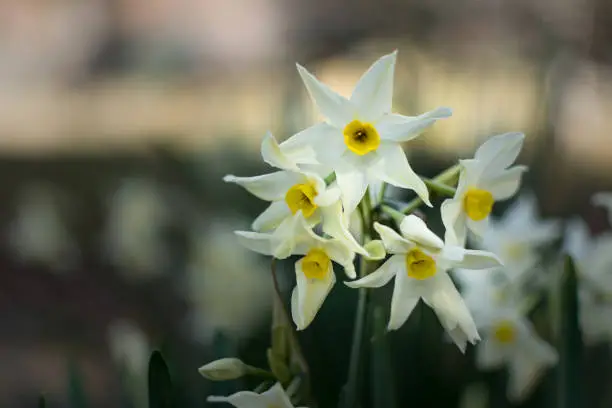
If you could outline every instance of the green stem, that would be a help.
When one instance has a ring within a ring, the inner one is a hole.
[[[452,197],[455,195],[456,189],[445,184],[440,183],[432,179],[422,178],[428,188],[432,191],[434,191],[439,194],[445,196]]]
[[[438,184],[453,184],[458,177],[461,170],[461,165],[457,164],[447,169],[432,179],[432,181]],[[423,204],[423,200],[419,197],[417,197],[409,202],[402,212],[405,214],[408,214],[412,212]]]
[[[358,291],[358,299],[353,332],[353,335],[347,381],[344,390],[342,405],[347,408],[353,408],[357,406],[359,389],[358,384],[362,351],[367,303],[367,290],[361,287]],[[362,222],[363,245],[370,241],[372,227],[371,222],[371,204],[369,194],[367,190],[364,198],[360,204],[360,211]],[[367,260],[361,255],[358,271],[359,278],[365,276],[367,272]]]
[[[388,183],[384,182],[383,183],[380,190],[378,199],[378,203],[382,203],[384,199]]]

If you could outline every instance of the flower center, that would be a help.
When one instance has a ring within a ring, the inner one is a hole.
[[[415,279],[422,280],[429,278],[435,275],[437,269],[435,260],[430,256],[426,254],[418,248],[416,248],[409,251],[406,255],[406,267],[408,276]]]
[[[493,335],[496,340],[500,343],[504,344],[508,344],[513,343],[516,337],[516,330],[513,323],[509,321],[502,321],[497,323],[494,329]]]
[[[302,269],[305,276],[309,279],[316,279],[320,280],[324,278],[327,274],[329,270],[330,259],[326,252],[322,249],[316,248],[312,248],[302,259]]]
[[[285,196],[285,200],[292,214],[294,214],[301,210],[305,218],[309,218],[314,213],[318,206],[314,203],[314,199],[317,195],[317,191],[313,185],[308,183],[303,184],[297,184],[291,187],[287,192]]]
[[[463,201],[463,208],[468,217],[475,221],[480,221],[486,218],[491,212],[494,202],[493,196],[489,191],[475,188],[471,188],[464,194]]]
[[[364,123],[358,120],[354,120],[346,125],[343,132],[345,143],[349,150],[359,155],[364,155],[372,151],[374,151],[380,146],[380,137],[375,127],[369,123]]]

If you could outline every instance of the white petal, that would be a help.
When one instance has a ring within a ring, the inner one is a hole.
[[[356,85],[351,96],[351,100],[358,110],[360,117],[367,121],[374,121],[384,114],[391,112],[393,91],[393,80],[397,51],[384,56],[378,60],[365,72]]]
[[[320,209],[323,216],[323,224],[322,222],[323,231],[333,237],[344,242],[345,244],[351,251],[366,255],[367,251],[357,242],[349,230],[344,218],[342,211],[342,204],[338,200],[334,205]]]
[[[520,152],[524,141],[524,134],[514,132],[516,133],[509,133],[493,136],[483,143],[478,149],[475,154],[475,159],[476,159],[485,163],[499,169],[505,169],[511,165],[516,159]]]
[[[490,217],[486,217],[486,218],[480,221],[475,221],[471,219],[466,217],[466,222],[467,228],[471,231],[478,237],[483,237],[488,229],[489,229]]]
[[[314,198],[314,202],[317,206],[321,207],[334,206],[335,204],[340,202],[341,192],[339,188],[324,188],[325,189],[319,191],[318,195]]]
[[[421,294],[424,300],[435,312],[445,330],[449,332],[456,329],[460,329],[465,335],[465,339],[473,344],[480,339],[475,323],[466,305],[449,276],[446,272],[438,272],[435,276],[427,280],[428,292]],[[465,349],[465,344],[457,344],[463,353]]]
[[[476,366],[482,370],[488,370],[500,368],[505,363],[505,350],[499,347],[498,343],[486,337],[478,346],[476,350]]]
[[[352,213],[355,209],[365,194],[368,185],[366,175],[360,171],[345,165],[340,165],[336,170],[337,183],[342,193],[342,201],[345,213]]]
[[[388,330],[397,330],[406,322],[420,298],[419,287],[414,280],[408,277],[403,257],[399,256],[394,256],[397,270],[394,288],[391,302],[390,319],[388,325]]]
[[[280,225],[283,220],[291,216],[291,212],[285,201],[277,201],[273,202],[252,222],[252,229],[256,231],[269,231],[274,229]]]
[[[356,113],[356,110],[351,102],[342,96],[333,91],[326,85],[322,83],[303,67],[296,63],[299,73],[306,87],[311,98],[318,108],[321,114],[327,118],[332,125],[341,129],[352,120]]]
[[[429,193],[425,184],[417,174],[412,169],[408,161],[402,148],[399,144],[390,142],[383,142],[377,150],[379,158],[369,170],[373,177],[398,187],[413,190],[428,206],[432,206],[429,200]]]
[[[439,119],[450,117],[453,114],[451,108],[441,107],[415,117],[404,116],[397,114],[391,114],[383,116],[376,124],[376,128],[380,135],[381,139],[396,142],[403,142],[411,140],[415,138],[421,134],[423,130],[432,125]]]
[[[295,163],[287,156],[283,153],[278,143],[270,131],[264,137],[261,144],[261,154],[264,161],[274,167],[281,169],[299,172],[299,169]]]
[[[461,201],[454,199],[446,199],[441,206],[441,216],[443,224],[445,228],[445,237],[444,241],[449,244],[463,246],[465,245],[467,235],[466,218]]]
[[[305,255],[311,248],[324,246],[327,240],[317,235],[312,229],[311,225],[309,224],[310,220],[306,220],[300,210],[294,215],[284,220],[274,232],[272,235],[272,250],[275,257],[281,259],[288,257],[292,254],[299,255]]]
[[[523,400],[533,389],[546,369],[556,364],[558,359],[556,352],[551,346],[539,339],[534,337],[518,345],[513,357],[509,362],[509,372],[508,397],[511,401],[516,402]]]
[[[208,402],[226,402],[232,405],[237,408],[268,408],[268,404],[265,397],[253,392],[249,391],[241,391],[227,397],[217,396],[209,396],[207,399]]]
[[[271,234],[265,233],[261,233],[249,231],[234,231],[237,236],[240,244],[248,249],[261,254],[266,255],[272,255]]]
[[[488,178],[482,182],[482,188],[490,192],[496,201],[510,198],[517,192],[520,186],[523,173],[528,170],[526,166],[515,166],[492,178]]]
[[[374,228],[379,234],[387,251],[392,254],[404,254],[406,253],[415,246],[414,243],[406,239],[396,232],[395,230],[377,222],[374,223]]]
[[[342,155],[346,150],[342,131],[326,123],[318,123],[292,136],[288,139],[280,144],[280,148],[283,154],[290,160],[300,164],[314,165],[319,164],[333,165]]]
[[[412,214],[405,217],[400,224],[400,230],[403,236],[407,239],[421,245],[433,248],[440,249],[444,246],[444,242],[434,233],[429,229],[423,220],[415,215]]]
[[[346,285],[352,288],[360,288],[364,287],[373,288],[378,288],[385,285],[398,273],[402,273],[403,263],[404,257],[395,255],[391,257],[376,270],[356,281],[345,282]]]
[[[479,250],[463,250],[464,255],[462,260],[454,263],[454,267],[474,270],[487,269],[500,266],[502,265],[502,263],[498,256],[491,252]]]
[[[289,408],[294,408],[294,407],[286,393],[281,384],[277,382],[276,384],[266,391],[261,394],[268,402],[268,407]]]
[[[295,263],[296,281],[296,291],[291,295],[296,297],[295,306],[299,309],[292,312],[297,330],[304,330],[313,320],[336,281],[331,260],[328,265],[328,272],[324,279],[320,280],[316,279],[308,279],[305,275],[302,268],[302,258]]]
[[[339,240],[334,239],[332,240],[328,240],[324,247],[325,250],[332,260],[343,267],[345,273],[348,278],[353,279],[356,277],[356,273],[355,269],[354,264],[355,253],[350,250],[343,242]]]
[[[272,201],[284,199],[285,194],[290,187],[301,182],[305,179],[301,174],[287,171],[282,171],[253,177],[237,177],[233,175],[227,175],[222,179],[226,182],[235,183],[241,186],[254,195],[263,200]]]

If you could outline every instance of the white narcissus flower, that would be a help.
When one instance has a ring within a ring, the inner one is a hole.
[[[507,364],[509,375],[507,393],[509,400],[517,402],[525,398],[533,388],[546,368],[553,366],[558,362],[558,356],[555,350],[547,343],[538,337],[529,321],[520,315],[515,308],[501,308],[490,310],[486,321],[478,323],[479,330],[483,335],[483,339],[476,349],[476,364],[478,368],[485,370],[500,368]]]
[[[473,344],[480,339],[474,322],[463,300],[446,271],[452,267],[461,267],[467,269],[483,269],[499,266],[500,262],[494,254],[476,250],[467,250],[459,247],[445,245],[443,241],[430,230],[421,219],[414,215],[408,215],[400,224],[401,235],[390,228],[378,223],[374,225],[381,238],[386,249],[392,255],[379,269],[356,281],[345,283],[351,287],[381,287],[395,277],[395,285],[392,298],[390,318],[388,329],[393,331],[403,325],[420,299],[434,310],[443,326],[460,349],[464,352],[468,340]]]
[[[520,133],[508,133],[491,137],[477,149],[474,159],[459,161],[462,167],[456,192],[453,198],[445,200],[441,208],[442,219],[446,230],[445,240],[461,246],[465,244],[468,229],[478,236],[482,236],[486,231],[491,211],[495,202],[507,199],[514,195],[519,188],[522,174],[526,170],[526,166],[516,166],[509,168],[518,156],[523,145],[524,135]]]
[[[300,171],[292,161],[282,153],[273,136],[268,132],[262,143],[262,156],[266,162],[283,170],[272,173],[253,177],[239,177],[228,175],[224,177],[224,181],[238,184],[262,200],[271,201],[270,206],[256,218],[252,225],[253,230],[261,232],[271,231],[277,228],[286,220],[296,215],[299,210],[312,227],[322,221],[323,231],[333,237],[344,241],[353,251],[363,254],[367,253],[357,242],[349,231],[348,222],[344,217],[342,203],[340,199],[340,190],[334,185],[327,186],[325,181],[318,175],[314,173]]]
[[[262,233],[246,231],[235,231],[242,245],[256,252],[266,255],[271,255],[278,259],[284,259],[292,255],[303,255],[295,264],[296,286],[293,291],[291,301],[292,316],[298,330],[303,330],[311,323],[336,281],[332,261],[342,266],[347,276],[353,279],[356,275],[353,262],[355,255],[346,245],[343,241],[336,239],[325,239],[316,235],[308,225],[300,210],[296,216],[288,220],[273,233]],[[373,258],[381,259],[384,255],[384,251],[378,255],[370,254]]]
[[[579,293],[580,308],[579,308],[581,329],[585,343],[589,345],[608,342],[612,342],[612,234],[608,233],[592,238],[589,233],[587,225],[581,220],[575,219],[569,222],[566,231],[564,248],[573,258],[576,266],[580,284]]]
[[[227,397],[217,396],[209,396],[207,399],[208,402],[223,402],[228,403],[237,408],[295,408],[280,383],[277,383],[266,391],[260,394],[250,391],[241,391]]]
[[[518,283],[531,276],[530,274],[538,264],[540,257],[538,249],[550,243],[560,235],[561,227],[559,219],[543,220],[538,216],[536,198],[531,194],[525,194],[518,199],[504,214],[502,218],[498,219],[491,218],[489,225],[482,238],[473,240],[473,244],[477,247],[497,254],[504,263],[503,269],[510,281]]]
[[[452,113],[449,108],[439,108],[416,117],[411,117],[392,113],[393,78],[397,52],[392,52],[375,62],[357,83],[349,100],[338,94],[319,81],[298,63],[297,68],[311,98],[326,120],[302,131],[280,144],[281,150],[299,164],[319,164],[331,167],[335,172],[342,194],[345,211],[350,214],[361,200],[368,186],[372,181],[381,180],[395,186],[413,190],[430,206],[429,194],[425,184],[415,173],[410,166],[400,143],[416,138],[426,128],[439,119],[449,117]]]

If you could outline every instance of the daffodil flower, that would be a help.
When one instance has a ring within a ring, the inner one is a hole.
[[[468,340],[473,344],[480,339],[474,322],[463,300],[446,271],[452,267],[461,267],[467,269],[483,269],[501,265],[495,254],[476,250],[467,250],[459,247],[447,245],[427,227],[421,219],[414,215],[409,215],[403,219],[400,225],[401,235],[390,228],[378,223],[373,224],[379,234],[387,251],[392,255],[380,268],[359,280],[345,283],[351,287],[367,287],[374,288],[384,286],[395,276],[395,284],[392,297],[390,318],[388,329],[393,331],[403,325],[420,299],[434,310],[443,326],[458,347],[464,352]]]
[[[284,259],[292,255],[299,255],[303,256],[295,263],[296,280],[297,284],[293,291],[291,301],[292,316],[298,330],[303,330],[311,323],[336,281],[332,261],[342,266],[348,278],[355,278],[356,274],[353,262],[355,253],[349,249],[343,241],[336,239],[325,239],[315,234],[300,211],[297,216],[288,220],[273,233],[262,233],[246,231],[235,231],[242,245],[256,252],[266,255],[270,255],[278,259]],[[373,248],[368,254],[373,259],[383,259],[385,250],[376,246],[377,241],[372,241],[365,249]]]
[[[446,232],[446,240],[461,246],[465,244],[468,229],[478,236],[482,236],[487,228],[491,211],[495,202],[507,199],[514,195],[519,188],[522,174],[526,170],[526,166],[516,166],[509,168],[515,160],[521,150],[524,138],[523,133],[508,133],[492,137],[480,146],[473,159],[459,161],[462,168],[457,189],[453,198],[445,200],[441,208],[441,213]]]
[[[282,152],[273,136],[269,132],[263,139],[261,150],[264,160],[269,164],[282,170],[273,173],[252,177],[237,177],[233,175],[224,176],[224,181],[238,184],[254,195],[263,200],[272,202],[268,208],[254,220],[252,226],[253,230],[261,232],[271,231],[279,227],[283,221],[296,215],[299,210],[312,227],[322,222],[323,231],[333,237],[343,240],[355,252],[362,254],[368,254],[357,242],[349,231],[348,220],[344,217],[339,188],[334,185],[327,186],[325,180],[315,173],[301,171],[293,161]]]
[[[260,394],[250,391],[241,391],[227,397],[219,396],[209,396],[206,401],[215,403],[220,402],[228,403],[237,408],[295,408],[280,383],[277,383],[266,391]]]
[[[560,235],[560,225],[559,220],[553,219],[545,220],[538,216],[536,197],[531,194],[525,194],[520,197],[504,214],[500,219],[491,218],[488,228],[483,234],[481,239],[475,239],[472,243],[480,249],[489,251],[498,255],[504,264],[503,270],[510,281],[519,283],[531,278],[540,259],[538,249],[550,243]]]
[[[476,364],[478,368],[485,370],[500,368],[507,364],[509,375],[507,393],[508,397],[511,401],[518,402],[528,395],[546,368],[553,366],[557,363],[558,357],[556,351],[547,343],[538,337],[528,320],[523,317],[514,308],[501,308],[489,313],[490,318],[485,322],[478,322],[479,331],[483,334],[483,339],[476,349]]]
[[[360,79],[354,89],[350,99],[341,96],[319,81],[298,63],[297,68],[311,98],[326,120],[302,131],[281,144],[280,149],[298,163],[323,165],[331,167],[335,172],[342,194],[345,211],[350,214],[361,200],[369,184],[374,180],[381,180],[395,186],[413,190],[430,206],[429,194],[425,184],[414,172],[408,162],[400,143],[413,139],[437,120],[451,116],[450,108],[439,108],[416,117],[412,117],[391,113],[394,69],[396,60],[396,51],[377,60]]]

